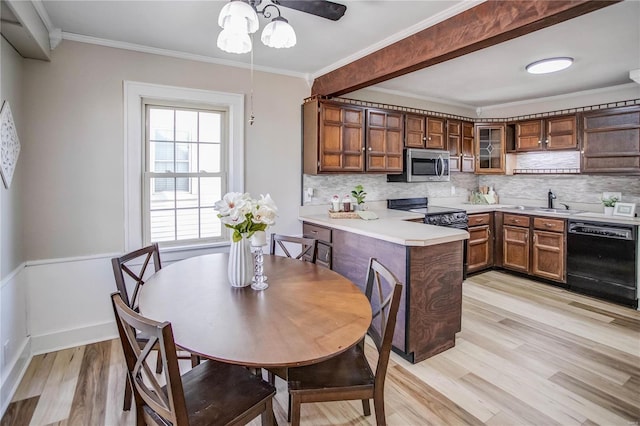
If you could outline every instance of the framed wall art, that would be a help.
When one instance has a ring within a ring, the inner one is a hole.
[[[617,202],[614,207],[614,211],[613,214],[619,216],[634,217],[635,213],[636,205],[635,203],[627,203]]]
[[[0,113],[0,172],[5,188],[9,188],[12,180],[19,154],[21,148],[17,133],[8,101],[4,101]]]

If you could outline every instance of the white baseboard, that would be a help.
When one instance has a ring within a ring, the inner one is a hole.
[[[8,374],[0,386],[0,417],[4,416],[7,409],[29,365],[32,358],[31,349],[31,342],[30,338],[26,338],[16,358],[14,358],[10,366],[7,367]]]
[[[115,321],[110,321],[103,323],[97,324],[61,331],[31,337],[31,347],[33,355],[52,352],[78,346],[85,345],[111,339],[118,338],[117,329]]]

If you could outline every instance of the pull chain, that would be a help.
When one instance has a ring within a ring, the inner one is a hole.
[[[254,60],[253,47],[254,37],[251,33],[252,50],[251,48],[250,55],[251,64],[250,71],[250,86],[251,84],[250,93],[250,113],[249,124],[252,126],[255,120],[254,111],[254,104],[253,100],[254,90]]]

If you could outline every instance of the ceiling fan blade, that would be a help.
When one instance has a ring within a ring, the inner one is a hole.
[[[344,14],[346,10],[346,5],[344,5],[324,0],[272,0],[272,2],[278,5],[308,13],[335,21],[339,20]]]

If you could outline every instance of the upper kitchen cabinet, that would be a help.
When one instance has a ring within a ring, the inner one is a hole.
[[[365,156],[366,158],[366,170],[372,172],[383,172],[387,173],[402,172],[403,168],[403,136],[404,132],[403,121],[403,114],[398,112],[368,109],[367,114],[366,133],[367,131]]]
[[[303,104],[303,147],[304,151],[303,168],[305,174],[314,174],[330,172],[364,172],[365,128],[365,109],[358,106],[327,102],[316,99]]]
[[[640,106],[614,108],[581,113],[581,129],[582,145],[581,172],[586,173],[611,173],[640,174]]]
[[[447,148],[450,153],[450,171],[474,172],[474,148],[473,144],[474,138],[474,127],[473,123],[463,122],[456,120],[447,120]]]
[[[516,123],[516,129],[515,148],[516,152],[552,150],[577,149],[576,124],[576,118],[574,114],[569,116],[554,117],[538,120],[521,121]]]
[[[418,114],[405,114],[405,147],[410,148],[445,149],[445,120],[441,118],[431,117]]]
[[[505,170],[505,124],[475,124],[475,147],[476,161],[475,174],[504,174]]]

